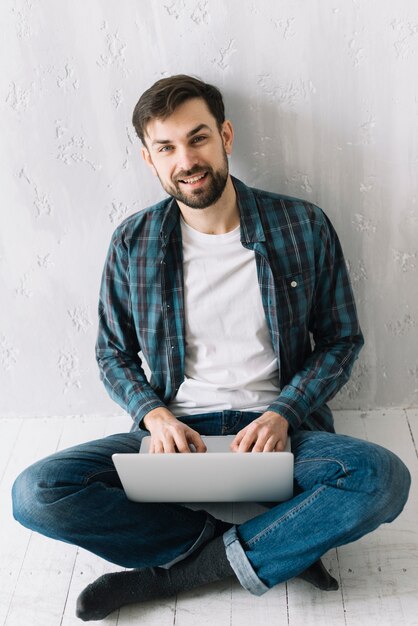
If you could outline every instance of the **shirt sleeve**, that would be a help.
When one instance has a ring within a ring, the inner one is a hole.
[[[149,411],[165,405],[153,390],[146,378],[139,355],[140,349],[133,320],[130,294],[129,265],[128,252],[123,240],[123,231],[117,229],[113,235],[105,263],[101,284],[98,311],[99,316],[98,333],[96,345],[96,356],[102,381],[111,398],[117,402],[132,418],[137,426]]]
[[[348,380],[354,363],[364,343],[364,339],[360,328],[351,283],[339,239],[331,223],[324,213],[319,211],[320,218],[315,222],[314,233],[316,268],[316,281],[309,323],[309,330],[313,335],[314,349],[304,362],[302,367],[296,372],[288,384],[283,387],[278,399],[268,408],[286,418],[292,430],[302,427],[305,419],[332,398]]]

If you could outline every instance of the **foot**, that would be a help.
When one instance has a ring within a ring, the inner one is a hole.
[[[302,579],[310,583],[314,586],[322,590],[330,591],[331,590],[338,590],[339,585],[336,579],[332,577],[326,569],[321,560],[320,559],[314,563],[300,574],[296,577]]]
[[[111,573],[101,576],[83,590],[77,599],[76,612],[77,617],[85,621],[101,620],[114,611],[125,605],[150,600],[165,596],[160,589],[159,581],[167,577],[167,570],[156,568],[146,568],[129,571]]]
[[[84,621],[101,620],[110,613],[125,605],[174,596],[178,593],[192,589],[205,584],[233,576],[234,572],[227,559],[222,536],[219,536],[185,559],[173,565],[170,569],[154,568],[148,568],[105,574],[84,589],[78,598],[76,612],[77,616]]]

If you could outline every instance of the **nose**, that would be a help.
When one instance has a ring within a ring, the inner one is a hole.
[[[191,170],[197,165],[198,161],[197,155],[195,150],[190,146],[179,147],[177,153],[177,171],[185,174]]]

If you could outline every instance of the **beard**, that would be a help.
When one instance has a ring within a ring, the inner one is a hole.
[[[228,162],[226,153],[224,150],[224,157],[222,167],[216,171],[209,166],[204,167],[196,165],[190,170],[180,172],[170,184],[166,183],[159,178],[161,184],[166,192],[171,196],[188,207],[196,209],[204,209],[212,205],[218,201],[222,195],[226,186],[228,180],[229,172]],[[179,183],[182,178],[194,176],[194,175],[205,174],[209,180],[207,185],[203,188],[191,189],[189,193],[186,193],[180,188]]]

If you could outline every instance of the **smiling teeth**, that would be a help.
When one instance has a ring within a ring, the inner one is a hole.
[[[182,180],[182,182],[189,184],[192,184],[199,181],[200,180],[206,175],[204,174],[202,174],[202,175],[191,178],[186,180]]]

